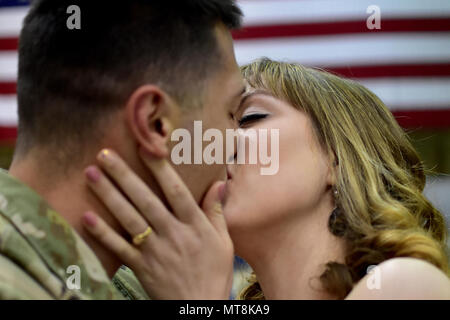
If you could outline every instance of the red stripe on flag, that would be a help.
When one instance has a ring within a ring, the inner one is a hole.
[[[18,49],[18,38],[16,37],[12,38],[11,37],[7,38],[0,38],[0,51],[13,51]]]
[[[400,19],[381,19],[381,29],[368,29],[365,21],[343,21],[316,23],[306,23],[284,24],[252,26],[245,27],[232,33],[235,40],[253,39],[286,37],[303,36],[312,36],[355,33],[393,32],[427,32],[450,31],[450,17],[442,18],[426,19],[422,18]]]
[[[16,82],[0,82],[0,94],[16,94],[17,90]]]
[[[13,141],[17,138],[17,127],[4,127],[0,126],[0,141],[4,142]]]
[[[366,78],[389,77],[429,77],[450,76],[450,63],[441,63],[439,64],[425,64],[421,65],[415,64],[393,65],[358,66],[338,67],[328,67],[322,68],[328,71],[343,76],[353,78]]]
[[[450,63],[443,63],[439,64],[425,64],[419,65],[415,64],[393,65],[362,66],[334,67],[321,67],[325,70],[339,75],[351,78],[366,78],[389,77],[431,77],[450,76]],[[17,87],[15,82],[0,82],[0,94],[16,94]]]
[[[417,129],[425,128],[450,128],[450,107],[446,109],[426,110],[424,107],[424,110],[417,110],[393,111],[393,114],[399,124],[404,128],[419,128]]]
[[[249,26],[242,29],[233,31],[233,36],[234,40],[282,37],[305,36],[312,36],[338,34],[373,32],[423,32],[450,31],[450,18],[438,18],[430,19],[418,18],[416,19],[412,18],[410,19],[385,19],[381,21],[381,29],[375,29],[371,30],[367,28],[366,21],[343,21],[319,23],[278,24],[263,26]],[[9,37],[7,38],[0,38],[0,51],[13,50],[18,50],[18,37]]]

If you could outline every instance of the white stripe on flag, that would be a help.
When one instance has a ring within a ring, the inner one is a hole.
[[[450,15],[450,1],[446,0],[379,0],[375,1],[371,0],[304,0],[300,1],[286,0],[278,0],[262,1],[248,0],[238,2],[244,13],[244,25],[261,25],[297,23],[325,22],[355,20],[360,20],[364,21],[370,16],[366,12],[369,5],[377,5],[380,9],[381,15],[381,19],[392,18],[396,18],[441,17]]]
[[[17,37],[20,33],[21,28],[22,26],[22,22],[29,9],[28,7],[19,7],[17,8],[14,7],[10,8],[0,8],[0,37]]]
[[[18,60],[18,56],[17,51],[0,51],[0,81],[16,81],[17,77]]]
[[[17,107],[17,100],[15,95],[0,95],[0,126],[16,126],[18,122]]]
[[[412,110],[420,108],[426,108],[427,110],[436,109],[449,108],[450,104],[450,78],[390,78],[368,79],[358,79],[359,82],[368,88],[378,96],[392,110]]]
[[[240,65],[248,63],[263,56],[276,60],[296,62],[312,66],[332,67],[344,66],[394,64],[415,63],[421,64],[446,62],[450,62],[450,32],[435,32],[437,33],[384,34],[338,35],[334,36],[308,37],[300,37],[277,39],[253,40],[240,40],[235,42],[236,57]],[[17,77],[17,52],[13,51],[0,52],[0,81],[14,81]]]
[[[341,35],[309,37],[295,37],[274,39],[244,40],[235,41],[235,50],[238,63],[242,65],[260,57],[265,56],[275,60],[291,61],[314,66],[342,66],[408,63],[446,62],[450,61],[450,32],[419,33],[389,33]]]

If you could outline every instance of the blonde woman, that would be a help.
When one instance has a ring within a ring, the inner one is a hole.
[[[241,299],[450,299],[450,282],[446,240],[447,232],[443,216],[423,195],[425,176],[422,164],[406,135],[384,104],[371,92],[356,82],[338,77],[326,72],[298,65],[262,59],[241,69],[249,87],[235,116],[241,129],[279,129],[279,172],[274,175],[260,175],[261,165],[227,165],[228,176],[225,191],[220,183],[213,185],[214,192],[222,200],[226,229],[221,216],[222,208],[207,210],[209,219],[200,219],[202,212],[190,197],[189,193],[166,160],[142,157],[154,173],[174,211],[173,216],[166,208],[135,205],[155,232],[146,237],[146,246],[130,246],[92,213],[87,214],[87,228],[105,246],[120,256],[136,274],[151,297],[178,298],[177,291],[191,292],[189,298],[225,298],[230,286],[230,270],[233,251],[248,262],[254,271],[252,282],[241,294]],[[113,166],[102,166],[132,199],[140,192],[144,198],[152,194],[143,184],[132,187],[123,182],[133,175],[117,155],[112,153]],[[192,219],[183,221],[183,232],[159,232],[162,216],[173,231],[178,227],[172,220],[182,219],[181,211],[190,212]],[[119,219],[127,230],[127,224],[136,224],[143,219],[130,209],[126,213],[118,209],[111,212],[117,217],[126,215],[127,219]],[[214,254],[194,249],[202,241],[217,243]],[[89,183],[97,195],[108,194],[108,188],[99,184]]]

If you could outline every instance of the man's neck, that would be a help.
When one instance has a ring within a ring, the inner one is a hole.
[[[96,212],[99,215],[116,230],[120,229],[117,223],[101,202],[99,201],[87,187],[83,170],[73,170],[65,177],[59,176],[55,179],[55,174],[46,174],[44,170],[37,163],[43,163],[28,155],[27,158],[19,161],[14,161],[10,168],[9,173],[35,191],[56,211],[63,217],[86,242],[96,255],[104,267],[110,277],[112,277],[120,266],[120,262],[115,256],[105,249],[89,235],[82,225],[81,219],[84,213],[89,210]],[[48,162],[46,166],[48,169]]]

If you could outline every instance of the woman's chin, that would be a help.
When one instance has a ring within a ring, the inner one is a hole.
[[[238,210],[237,209],[236,207],[229,204],[225,204],[223,212],[227,225],[229,231],[237,230],[241,229],[242,231],[243,225],[244,223],[242,214],[238,212],[243,212]]]
[[[229,228],[233,227],[236,223],[237,218],[236,215],[229,204],[225,204],[223,208],[223,212],[227,225],[228,229]]]
[[[225,209],[224,214],[230,236],[241,236],[244,234],[249,234],[252,230],[252,224],[245,210],[244,211],[240,210],[235,210]]]

